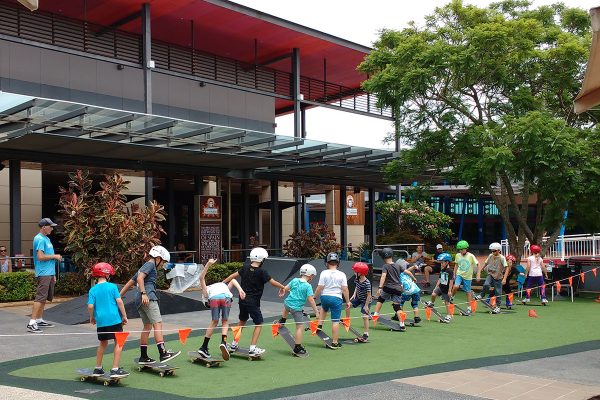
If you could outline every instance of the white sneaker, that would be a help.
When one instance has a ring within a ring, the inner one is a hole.
[[[258,347],[256,347],[248,352],[250,353],[248,354],[253,355],[259,355],[263,354],[266,350]]]
[[[548,303],[548,300],[545,298],[541,300],[541,303],[545,305],[546,304]]]

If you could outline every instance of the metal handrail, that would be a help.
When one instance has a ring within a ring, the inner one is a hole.
[[[560,235],[557,239],[546,251],[545,258],[558,258],[563,261],[567,258],[579,256],[589,256],[594,257],[600,254],[600,233],[595,233],[591,234],[582,234]],[[502,253],[507,256],[510,252],[510,246],[507,239],[501,240],[502,249]],[[531,255],[530,248],[530,244],[527,240],[523,247],[523,257],[525,258]],[[546,236],[542,238],[542,243],[546,243],[550,236]]]

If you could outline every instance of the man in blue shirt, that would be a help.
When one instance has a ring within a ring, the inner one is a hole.
[[[48,236],[56,225],[50,218],[42,218],[38,224],[40,231],[34,238],[33,243],[33,258],[37,288],[33,306],[31,318],[27,326],[27,330],[32,333],[42,333],[42,327],[53,327],[54,325],[43,320],[42,318],[46,301],[52,301],[54,293],[54,286],[56,282],[55,269],[56,260],[61,261],[61,255],[54,253],[54,248]]]

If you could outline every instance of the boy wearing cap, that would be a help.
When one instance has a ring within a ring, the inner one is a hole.
[[[56,261],[61,261],[61,255],[54,253],[53,245],[48,236],[56,225],[50,218],[44,218],[39,221],[38,225],[40,229],[39,233],[34,237],[33,244],[33,258],[37,288],[32,310],[31,318],[27,326],[27,330],[32,333],[42,333],[42,328],[47,328],[54,327],[54,325],[43,320],[42,318],[46,301],[53,301],[54,289],[56,281],[56,276],[55,265]]]

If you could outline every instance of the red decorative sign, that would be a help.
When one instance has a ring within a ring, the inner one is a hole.
[[[222,200],[220,196],[205,196],[200,196],[199,219],[199,245],[200,263],[205,264],[209,259],[214,258],[220,260],[222,256]]]

